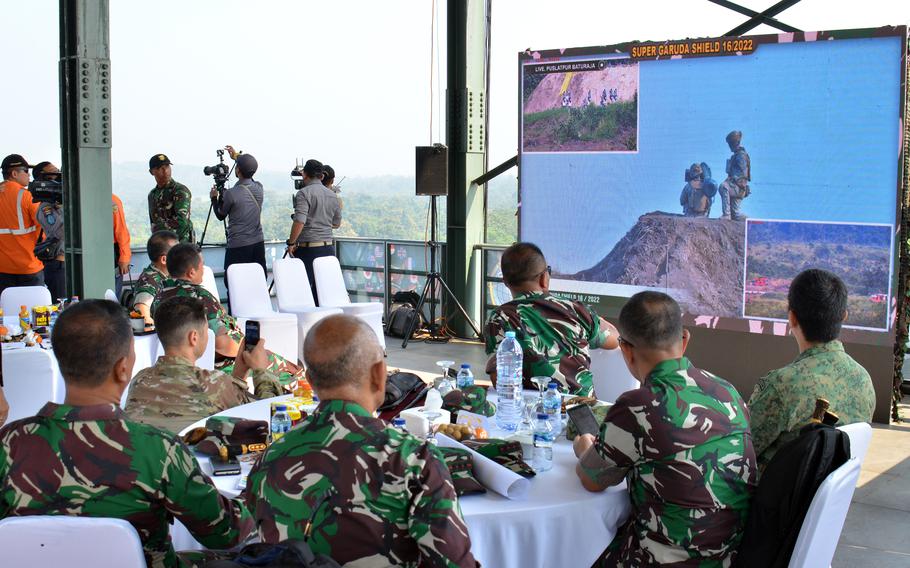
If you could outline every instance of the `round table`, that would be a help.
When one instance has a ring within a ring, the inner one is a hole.
[[[576,460],[570,442],[563,438],[555,444],[553,468],[532,478],[527,496],[521,500],[510,500],[491,491],[484,494],[464,496],[458,499],[471,537],[473,554],[483,566],[502,568],[562,567],[567,568],[588,568],[609,544],[630,512],[629,496],[624,483],[600,493],[590,493],[582,487],[575,473]],[[288,397],[278,397],[253,402],[224,411],[216,415],[268,420],[270,403]],[[223,495],[235,498],[240,492],[238,486],[239,476],[212,477],[214,483]],[[178,530],[171,533],[177,550],[191,548],[192,538]],[[201,455],[197,457],[203,472],[210,473],[212,468],[207,457]],[[204,425],[202,420],[186,429]]]

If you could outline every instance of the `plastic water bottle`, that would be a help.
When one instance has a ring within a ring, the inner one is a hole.
[[[271,442],[274,443],[284,436],[292,427],[292,422],[288,413],[286,405],[278,405],[275,412],[272,416],[270,428],[271,432]]]
[[[460,390],[474,385],[474,377],[469,364],[462,364],[456,379],[456,386]]]
[[[534,446],[533,455],[532,466],[537,473],[551,470],[553,459],[553,452],[552,448],[553,444],[554,436],[552,425],[546,413],[538,413],[534,432],[533,441]]]
[[[562,398],[557,389],[559,384],[554,381],[549,383],[548,389],[543,398],[543,410],[547,415],[553,429],[554,437],[558,435],[562,428],[561,414]]]
[[[522,396],[521,396],[523,357],[522,349],[515,337],[515,331],[508,331],[505,338],[498,347],[496,357],[497,381],[497,401],[495,417],[496,423],[499,428],[508,432],[515,432],[521,419]]]
[[[393,418],[391,423],[392,427],[402,432],[407,432],[406,424],[406,420],[399,416]]]

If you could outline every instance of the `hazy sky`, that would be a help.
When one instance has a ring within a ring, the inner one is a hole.
[[[213,164],[215,148],[229,143],[256,155],[263,170],[290,170],[296,157],[316,157],[333,164],[340,175],[413,174],[414,145],[429,144],[431,108],[435,109],[432,141],[444,141],[437,114],[445,83],[445,52],[439,53],[441,87],[434,83],[434,103],[430,106],[431,18],[434,1],[440,13],[438,45],[445,48],[445,0],[271,0],[255,2],[232,0],[157,0],[153,2],[111,0],[111,41],[114,162],[146,161],[152,153],[164,152],[181,164]],[[517,53],[529,47],[537,49],[720,35],[746,18],[703,0],[654,0],[647,2],[493,0],[490,165],[514,156],[517,146]],[[8,86],[0,92],[5,136],[0,154],[22,153],[32,162],[49,159],[59,163],[58,2],[54,0],[0,0],[5,28],[0,40]],[[860,4],[843,0],[805,0],[781,15],[782,20],[805,31],[905,24],[910,20],[910,4],[893,0],[866,0]],[[744,0],[740,3],[759,11],[773,4],[773,0]],[[769,33],[764,25],[752,33]]]

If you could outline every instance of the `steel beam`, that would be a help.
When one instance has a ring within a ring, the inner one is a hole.
[[[111,134],[111,70],[109,46],[109,0],[60,0],[60,50],[59,73],[60,84],[62,169],[64,173],[64,216],[67,289],[72,296],[102,298],[106,289],[114,288],[114,263],[112,213]]]
[[[472,266],[473,248],[484,241],[485,216],[484,205],[485,187],[470,182],[485,173],[487,158],[488,58],[490,30],[490,0],[448,0],[447,5],[447,88],[446,137],[449,154],[445,279],[455,296],[461,300],[473,320],[479,321],[481,317],[480,278],[481,266]],[[448,325],[462,336],[473,336],[467,323],[450,307]]]

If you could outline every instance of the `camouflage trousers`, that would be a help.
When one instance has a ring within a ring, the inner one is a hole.
[[[728,218],[736,220],[741,220],[745,219],[741,212],[741,204],[745,196],[741,196],[740,188],[729,178],[721,183],[719,190],[721,196],[722,206],[722,214],[724,218]]]
[[[266,350],[269,362],[267,369],[277,376],[283,388],[291,393],[296,387],[298,381],[303,379],[305,370],[301,367],[291,362],[279,355],[270,351]],[[234,366],[234,358],[225,358],[220,361],[216,361],[216,368],[227,374],[231,374]]]

